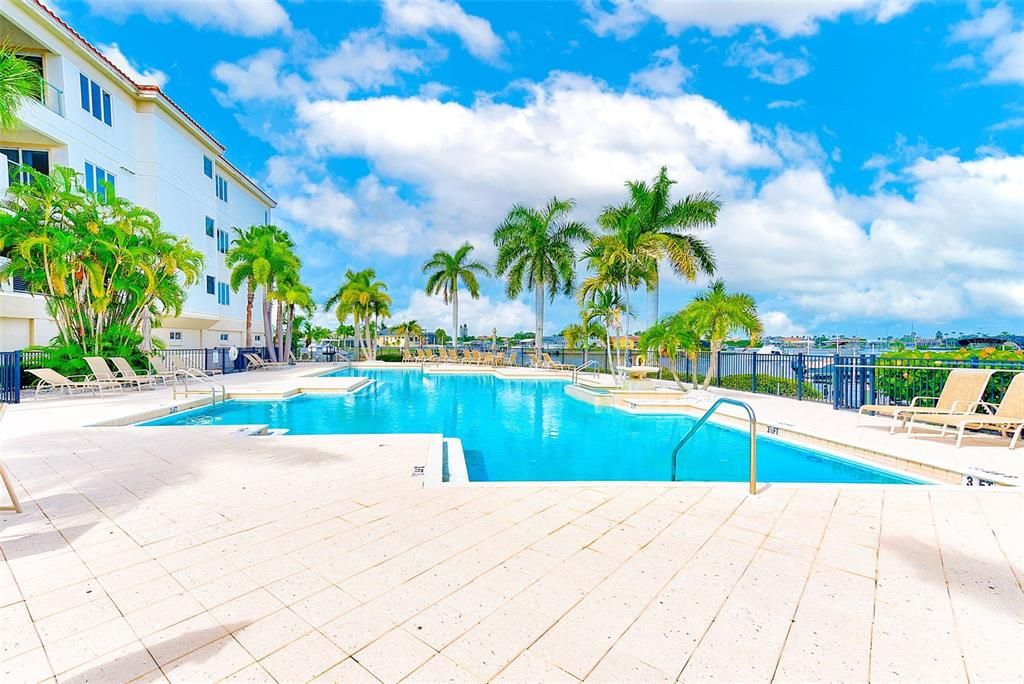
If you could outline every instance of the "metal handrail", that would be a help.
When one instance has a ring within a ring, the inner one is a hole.
[[[581,365],[574,368],[572,375],[572,382],[576,383],[580,372],[591,366],[595,366],[599,364],[599,360],[593,359]]]
[[[222,402],[226,402],[226,387],[220,383],[215,383],[206,375],[192,369],[181,369],[175,372],[172,393],[173,399],[177,400],[178,392],[178,377],[183,377],[183,385],[182,394],[187,397],[189,393],[188,384],[188,378],[192,378],[209,387],[211,392],[212,402],[215,405],[217,401],[217,388],[220,388]]]
[[[677,454],[685,444],[722,404],[730,404],[744,408],[748,414],[750,439],[749,450],[750,467],[749,482],[749,494],[757,494],[756,473],[756,445],[757,423],[756,415],[752,407],[747,403],[737,400],[723,397],[715,401],[680,441],[672,452],[672,463],[671,480],[676,481]]]

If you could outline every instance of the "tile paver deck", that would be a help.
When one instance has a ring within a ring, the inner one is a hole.
[[[42,402],[9,413],[1,455],[16,479],[26,512],[0,516],[0,681],[280,681],[821,681],[1020,681],[1024,666],[1024,532],[1024,494],[1018,490],[843,486],[769,487],[754,498],[738,486],[515,486],[496,488],[425,488],[412,472],[436,437],[411,435],[238,437],[231,428],[84,428],[73,419],[33,423]],[[122,413],[132,399],[82,400],[89,422]],[[62,402],[53,415],[69,417],[76,409]]]

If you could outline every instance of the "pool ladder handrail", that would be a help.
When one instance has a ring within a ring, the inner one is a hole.
[[[178,395],[178,378],[181,377],[183,386],[181,393],[186,397],[190,392],[188,385],[188,379],[192,378],[200,383],[200,385],[205,385],[210,389],[213,404],[217,404],[217,390],[220,389],[221,401],[226,403],[226,387],[220,383],[215,383],[206,375],[195,369],[180,369],[174,373],[173,380],[172,396],[175,401]],[[204,392],[207,390],[198,390]]]
[[[579,373],[589,367],[598,365],[599,361],[595,359],[591,359],[591,360],[574,368],[572,374],[572,383],[574,384],[577,382]],[[596,376],[597,371],[595,371]]]
[[[755,411],[748,403],[734,399],[723,397],[716,400],[712,405],[691,428],[676,446],[672,453],[672,463],[671,480],[676,481],[677,454],[682,448],[721,405],[726,404],[742,407],[747,412],[749,424],[749,453],[750,471],[749,478],[749,494],[757,494],[756,461],[756,447],[757,421]]]

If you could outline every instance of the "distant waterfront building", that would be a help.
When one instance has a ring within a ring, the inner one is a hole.
[[[464,322],[459,329],[459,337],[462,338],[468,337],[469,335],[468,325]]]
[[[14,169],[21,163],[47,174],[57,165],[75,168],[87,190],[98,191],[103,180],[114,186],[117,194],[158,214],[163,229],[186,237],[205,255],[205,274],[189,289],[181,317],[166,320],[153,333],[169,347],[206,347],[244,344],[245,291],[231,292],[224,257],[231,241],[231,228],[269,223],[276,202],[223,156],[226,149],[157,86],[136,83],[38,0],[4,0],[0,7],[0,42],[12,46],[17,54],[33,64],[43,80],[43,97],[22,107],[18,128],[0,133],[0,151],[9,162],[0,166],[0,194],[17,179]],[[47,343],[57,333],[42,296],[27,294],[24,282],[16,279],[0,285],[0,351]],[[265,344],[259,315],[254,317],[254,343]]]

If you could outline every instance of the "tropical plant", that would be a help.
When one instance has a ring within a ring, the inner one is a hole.
[[[611,353],[612,346],[610,335],[610,330],[615,330],[617,337],[621,338],[622,332],[623,318],[631,313],[621,294],[610,288],[590,293],[589,301],[581,302],[581,316],[588,320],[601,319],[605,332],[605,347],[609,370],[613,367]],[[616,365],[621,365],[621,351],[622,345],[616,345]]]
[[[640,337],[638,346],[643,352],[655,354],[659,360],[660,367],[660,357],[670,357],[669,369],[678,388],[682,391],[686,391],[676,369],[676,360],[679,354],[683,353],[694,361],[699,351],[700,339],[693,328],[692,321],[685,316],[676,313],[650,326]],[[696,364],[692,363],[694,375],[696,372]]]
[[[447,338],[447,334],[443,328],[439,328],[434,331],[435,341],[437,344],[443,347],[445,345]]]
[[[726,336],[735,333],[746,334],[754,342],[762,335],[763,327],[758,315],[754,298],[747,293],[728,293],[724,282],[720,279],[713,282],[706,291],[699,294],[682,312],[693,324],[700,334],[709,340],[711,355],[710,365],[704,384],[705,390],[718,372],[718,353]]]
[[[478,299],[480,295],[478,275],[489,276],[488,268],[480,261],[469,261],[470,255],[475,248],[467,241],[453,253],[439,250],[423,265],[422,270],[428,276],[426,291],[428,295],[442,294],[444,303],[452,305],[453,340],[458,338],[459,304],[458,296],[460,279],[465,286],[472,299]]]
[[[506,279],[506,294],[509,299],[516,299],[525,290],[535,293],[535,320],[534,345],[539,351],[543,343],[545,289],[553,302],[557,293],[568,295],[573,291],[575,274],[575,242],[589,240],[594,236],[584,223],[568,218],[574,206],[573,201],[554,198],[540,210],[520,205],[513,206],[502,223],[494,232],[493,239],[498,251],[495,272]]]
[[[394,333],[402,337],[402,344],[403,350],[407,356],[410,350],[409,343],[410,337],[421,337],[424,331],[415,319],[410,321],[401,323],[393,328]]]
[[[31,99],[39,99],[42,93],[42,81],[39,73],[31,63],[18,57],[11,46],[5,43],[0,46],[0,130],[13,130],[18,123],[17,113],[23,103]]]
[[[561,335],[565,340],[568,349],[583,349],[583,363],[586,364],[589,360],[589,351],[594,339],[603,339],[607,337],[607,333],[605,329],[584,311],[581,311],[581,321],[567,326],[561,331]]]
[[[350,269],[345,273],[345,278],[337,290],[325,302],[325,310],[335,312],[339,323],[344,323],[348,317],[352,316],[357,357],[374,358],[376,347],[374,332],[380,319],[388,315],[391,299],[387,292],[386,284],[376,279],[376,272],[372,269],[365,269],[357,272]]]
[[[658,300],[660,283],[658,263],[664,258],[677,275],[692,282],[701,274],[712,275],[715,270],[715,258],[709,245],[691,233],[696,229],[709,228],[715,224],[722,205],[717,196],[706,192],[693,194],[673,203],[670,197],[671,186],[676,183],[668,177],[667,168],[663,166],[650,184],[642,181],[627,181],[629,200],[626,206],[628,211],[634,218],[640,233],[654,239],[638,241],[655,256],[653,278],[646,279],[648,287],[648,326],[658,320]]]
[[[85,192],[74,169],[57,166],[47,176],[24,166],[17,168],[27,182],[12,184],[0,206],[0,251],[10,258],[0,270],[0,280],[19,275],[30,292],[47,295],[46,305],[58,328],[58,346],[75,347],[83,354],[102,355],[109,350],[137,346],[141,338],[138,332],[145,317],[179,316],[186,296],[186,289],[198,281],[203,267],[203,255],[186,239],[161,230],[159,217],[115,194],[113,185],[104,182],[102,192]]]

